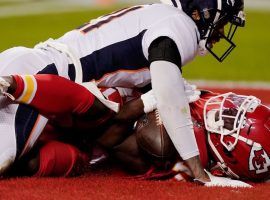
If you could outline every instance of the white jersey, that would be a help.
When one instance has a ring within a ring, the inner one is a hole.
[[[54,41],[71,49],[74,56],[80,64],[83,82],[88,82],[94,80],[98,86],[111,87],[123,87],[128,88],[139,87],[143,87],[151,82],[151,79],[149,70],[148,51],[150,44],[159,37],[166,36],[172,39],[176,44],[181,55],[182,65],[184,65],[196,56],[198,45],[198,32],[195,24],[185,13],[178,9],[168,5],[160,4],[151,4],[131,7],[94,20],[75,30],[68,32],[62,37]],[[13,104],[3,97],[0,97],[0,174],[13,162],[15,158],[25,153],[34,143],[47,123],[47,119],[43,117],[36,111],[30,107],[23,105]],[[17,47],[8,50],[0,54],[0,75],[25,74],[55,74],[75,81],[76,72],[74,59],[72,59],[63,52],[53,47],[28,49],[30,48]]]
[[[101,86],[110,87],[142,87],[151,82],[150,78],[148,56],[148,50],[151,43],[159,37],[166,36],[172,39],[176,44],[181,55],[182,66],[193,59],[197,53],[198,43],[198,33],[195,23],[182,11],[172,6],[161,4],[153,4],[151,5],[144,5],[127,8],[99,18],[88,23],[77,29],[67,33],[56,41],[64,44],[71,48],[76,55],[81,61],[83,73],[83,82],[94,80]],[[72,77],[72,69],[70,69],[70,74]]]

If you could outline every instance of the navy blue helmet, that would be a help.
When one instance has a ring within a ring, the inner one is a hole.
[[[211,53],[216,59],[222,62],[236,46],[232,40],[235,33],[238,27],[244,27],[245,25],[244,3],[243,0],[161,0],[161,2],[172,5],[178,8],[183,10],[186,14],[190,16],[196,24],[200,33],[200,49],[202,52],[207,51]],[[226,43],[226,49],[222,50],[219,53],[215,52],[213,47],[215,43],[220,42],[222,38]]]

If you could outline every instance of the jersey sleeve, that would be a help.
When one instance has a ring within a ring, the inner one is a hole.
[[[147,59],[148,57],[148,50],[152,42],[156,39],[163,36],[168,37],[173,40],[176,44],[180,53],[182,61],[182,66],[194,59],[197,54],[198,44],[198,32],[195,24],[188,16],[181,12],[178,13],[171,15],[159,20],[158,22],[154,24],[145,32],[142,43],[143,49],[144,54]]]

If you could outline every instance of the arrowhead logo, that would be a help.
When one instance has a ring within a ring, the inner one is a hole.
[[[268,168],[270,165],[270,159],[266,152],[265,152],[263,148],[259,147],[260,148],[253,146],[250,153],[249,162],[249,170],[251,171],[255,171],[256,173],[257,174],[264,173],[268,171],[269,171]]]

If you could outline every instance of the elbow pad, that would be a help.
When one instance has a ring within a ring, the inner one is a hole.
[[[151,43],[151,44],[148,51],[149,52],[149,56],[148,58],[150,63],[154,62],[155,61],[167,61],[177,65],[180,69],[182,65],[181,62],[181,57],[177,46],[173,40],[167,37],[159,37]]]

